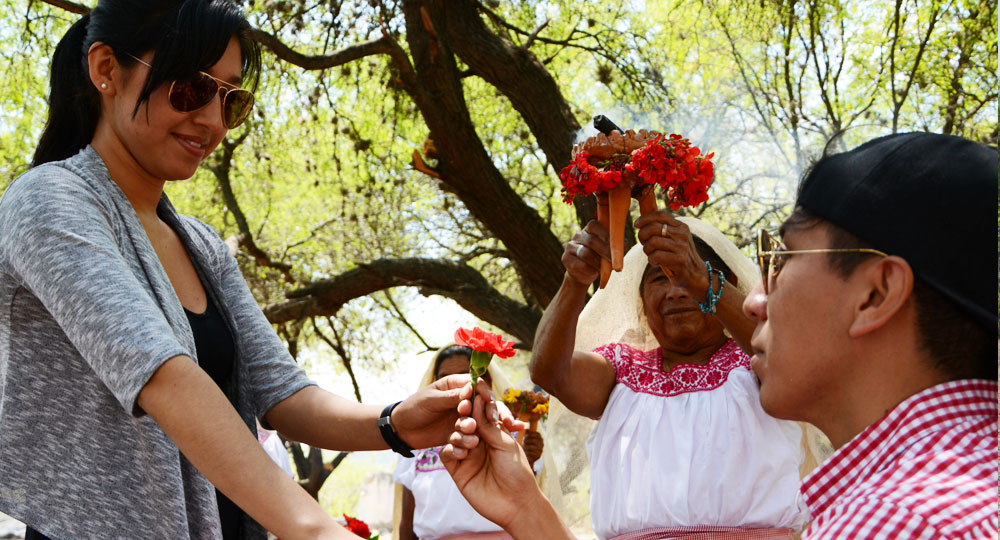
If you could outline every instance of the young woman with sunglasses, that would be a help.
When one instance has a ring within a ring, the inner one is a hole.
[[[292,439],[320,447],[345,450],[421,447],[443,444],[453,428],[466,377],[445,378],[392,408],[357,404],[320,390],[298,368],[258,307],[227,248],[213,230],[196,219],[178,215],[163,192],[165,182],[190,178],[200,163],[251,110],[261,55],[243,13],[227,0],[102,0],[62,38],[53,56],[49,119],[34,157],[33,168],[12,183],[0,201],[0,447],[0,510],[28,524],[28,538],[119,538],[264,539],[268,529],[282,538],[355,538],[323,512],[317,503],[270,461],[255,439],[257,419]]]

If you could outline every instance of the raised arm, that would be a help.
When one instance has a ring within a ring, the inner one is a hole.
[[[592,221],[566,245],[562,259],[566,271],[561,288],[545,311],[537,329],[530,366],[532,380],[559,400],[575,413],[594,418],[601,416],[615,382],[615,371],[606,359],[592,352],[574,350],[577,321],[586,301],[587,288],[599,277],[601,258],[610,260],[607,229],[596,221]]]
[[[688,283],[689,289],[703,302],[706,298],[709,286],[707,269],[702,258],[697,251],[688,227],[665,210],[641,216],[635,223],[639,239],[651,265],[669,268],[679,279]],[[730,280],[734,278],[727,277],[722,296],[717,304],[715,316],[744,351],[752,355],[750,342],[756,324],[743,313],[742,306],[745,296]]]

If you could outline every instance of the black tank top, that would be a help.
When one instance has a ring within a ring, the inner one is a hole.
[[[232,333],[212,299],[208,298],[205,313],[197,314],[185,309],[185,313],[191,326],[200,367],[211,377],[234,405],[235,398],[233,374],[236,354]],[[241,538],[242,510],[223,494],[216,489],[216,494],[224,540],[237,540]]]

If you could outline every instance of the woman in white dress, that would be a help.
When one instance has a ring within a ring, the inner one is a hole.
[[[586,445],[591,464],[591,517],[594,531],[601,539],[722,538],[786,539],[803,526],[807,516],[795,504],[803,457],[801,429],[795,423],[777,420],[764,413],[758,401],[758,386],[747,355],[753,326],[742,314],[743,293],[753,285],[757,273],[753,266],[721,232],[701,221],[658,212],[637,221],[640,243],[626,255],[624,268],[584,306],[589,285],[598,277],[601,258],[609,258],[606,228],[593,221],[567,245],[563,258],[566,272],[562,288],[547,309],[537,332],[531,367],[532,379],[576,413],[599,420]]]
[[[393,479],[402,486],[399,501],[399,521],[396,527],[398,540],[438,540],[510,540],[510,536],[497,525],[483,517],[472,508],[456,487],[454,482],[442,464],[439,454],[441,447],[413,451],[414,458],[400,458]],[[467,347],[450,345],[438,351],[421,381],[421,387],[448,375],[469,373],[471,350]],[[528,461],[534,468],[536,476],[542,471],[542,455],[544,443],[540,432],[529,432],[524,435],[523,449]],[[497,366],[491,364],[484,378],[496,397],[512,386]]]

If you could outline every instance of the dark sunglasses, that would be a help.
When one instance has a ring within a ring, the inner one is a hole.
[[[772,279],[776,280],[786,256],[796,254],[825,253],[867,253],[882,256],[888,256],[888,254],[878,250],[866,248],[824,249],[798,250],[783,250],[765,229],[758,230],[756,246],[757,250],[757,260],[760,270],[765,294],[769,293],[772,288],[770,281]]]
[[[222,118],[225,126],[229,129],[237,127],[247,119],[254,105],[254,98],[253,93],[228,82],[218,79],[204,72],[198,71],[189,78],[176,80],[171,83],[168,94],[168,101],[175,110],[182,113],[188,113],[196,111],[208,105],[217,94],[222,98]],[[128,55],[135,60],[151,68],[150,64],[134,56]]]

